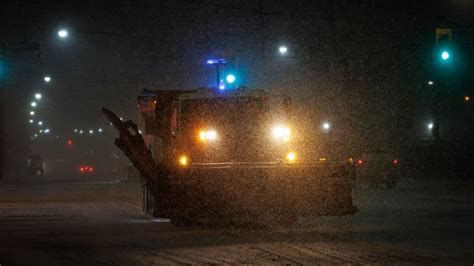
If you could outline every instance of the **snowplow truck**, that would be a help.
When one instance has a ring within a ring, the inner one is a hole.
[[[170,218],[172,223],[180,225],[225,223],[236,224],[249,221],[266,224],[291,224],[300,216],[337,215],[348,215],[357,212],[352,200],[352,184],[354,177],[354,164],[350,161],[332,161],[311,158],[305,150],[306,145],[297,140],[302,134],[312,134],[298,131],[291,119],[291,97],[284,95],[277,95],[261,90],[239,89],[224,91],[209,89],[179,91],[144,90],[138,97],[138,107],[144,123],[144,131],[141,136],[132,121],[122,122],[118,119],[109,119],[119,130],[121,124],[125,127],[134,127],[136,132],[130,136],[136,143],[124,148],[129,131],[122,128],[121,139],[116,140],[117,145],[123,150],[140,172],[147,184],[146,195],[144,199],[145,210],[154,216]]]

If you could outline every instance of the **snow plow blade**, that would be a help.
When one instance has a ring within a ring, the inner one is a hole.
[[[357,210],[352,201],[352,166],[343,167],[325,164],[308,166],[289,166],[275,165],[271,167],[245,167],[241,166],[213,168],[205,168],[194,167],[178,173],[177,177],[171,185],[166,198],[170,200],[169,208],[161,214],[181,222],[187,221],[191,224],[196,221],[218,221],[222,223],[233,223],[237,221],[251,221],[255,223],[277,223],[295,221],[297,217],[304,216],[353,215]]]

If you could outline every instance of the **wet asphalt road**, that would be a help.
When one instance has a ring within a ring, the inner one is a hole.
[[[139,205],[140,197],[138,183],[128,182],[89,180],[37,181],[20,183],[0,182],[0,265],[137,265],[194,263],[295,264],[345,263],[358,264],[371,264],[388,263],[457,264],[472,265],[474,261],[474,186],[472,182],[447,181],[429,182],[406,181],[394,190],[360,188],[354,191],[354,200],[360,211],[354,216],[301,218],[296,226],[289,228],[255,229],[232,228],[220,229],[175,227],[165,220],[155,219],[141,214]]]

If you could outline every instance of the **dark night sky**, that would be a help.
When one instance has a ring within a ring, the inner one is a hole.
[[[156,89],[187,89],[213,85],[214,77],[213,69],[205,65],[205,60],[211,57],[229,58],[239,73],[240,83],[252,88],[271,88],[293,94],[316,124],[327,117],[338,122],[345,131],[359,129],[360,137],[370,132],[384,132],[387,139],[394,135],[403,137],[398,128],[413,129],[418,121],[421,99],[427,95],[420,91],[432,74],[428,66],[434,42],[434,28],[441,25],[452,26],[464,58],[452,89],[455,94],[472,93],[474,81],[472,76],[473,46],[473,2],[468,0],[446,1],[384,1],[367,0],[325,1],[211,1],[181,0],[174,1],[3,1],[1,5],[1,40],[6,41],[36,41],[41,43],[40,54],[8,54],[10,76],[7,81],[12,101],[27,105],[32,91],[42,90],[45,96],[43,109],[44,119],[59,133],[67,135],[76,127],[88,128],[106,124],[99,111],[102,106],[107,106],[128,118],[136,119],[135,96],[144,87]],[[60,27],[67,28],[71,34],[67,40],[58,40],[56,33]],[[286,44],[290,52],[286,58],[278,57],[277,46]],[[44,74],[50,74],[54,79],[50,85],[44,86],[41,79]],[[20,109],[17,104],[10,104],[11,112]],[[20,112],[20,119],[28,119]]]

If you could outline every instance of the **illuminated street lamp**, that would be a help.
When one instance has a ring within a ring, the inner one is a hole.
[[[470,96],[465,96],[464,99],[465,102],[469,102],[470,100]]]
[[[30,106],[31,104],[31,107],[36,107],[37,105],[37,103],[35,102],[31,102]]]
[[[49,130],[48,128],[43,131],[46,135],[47,134],[50,132],[50,128]]]
[[[36,100],[40,100],[42,97],[43,96],[39,93],[36,93],[34,97],[35,97]]]
[[[429,82],[428,80],[428,85],[430,86],[434,85],[434,82],[430,80]]]
[[[89,134],[94,134],[94,132],[91,128],[89,131]]]
[[[78,129],[74,129],[74,132],[77,133],[78,131]]]
[[[43,125],[43,122],[42,121],[38,121],[38,125],[41,126]]]
[[[45,76],[44,79],[45,82],[48,83],[51,81],[51,77],[49,76]]]
[[[327,133],[331,128],[331,124],[328,122],[324,122],[322,125],[323,131],[324,129]]]
[[[63,39],[67,37],[68,37],[68,31],[66,29],[62,29],[58,31],[58,36]]]
[[[83,130],[81,130],[80,129],[79,134],[83,134]]]
[[[30,113],[30,116],[34,116],[35,114],[35,112],[34,111],[30,111],[29,115]]]
[[[33,124],[35,122],[33,121],[35,120],[31,119],[29,121],[30,124]]]
[[[428,126],[427,126],[429,130],[432,130],[434,128],[434,124],[433,123],[429,123]]]
[[[286,55],[288,52],[288,48],[285,46],[280,46],[278,50],[281,56],[282,55]]]
[[[100,133],[102,133],[103,129],[102,131],[102,128],[99,128],[98,131]]]

